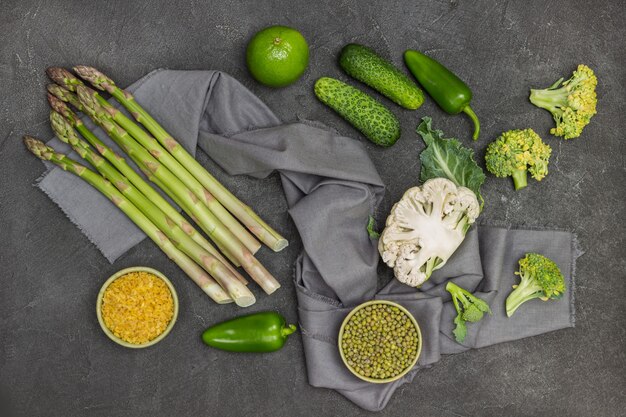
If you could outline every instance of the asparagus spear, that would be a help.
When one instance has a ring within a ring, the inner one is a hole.
[[[152,174],[145,166],[141,166],[140,168],[146,177],[169,196],[179,207],[184,208],[185,206],[185,202],[180,201],[176,194],[177,193],[172,192],[168,187]],[[241,263],[231,254],[228,251],[220,242],[216,242],[219,248],[224,254],[235,266],[240,267]],[[247,284],[247,281],[243,282]],[[245,280],[242,276],[241,278]]]
[[[55,152],[53,148],[30,136],[24,136],[24,142],[29,151],[39,158],[56,164],[65,170],[74,174],[81,178],[98,190],[110,200],[134,222],[171,259],[211,298],[219,304],[233,302],[226,292],[199,266],[181,251],[177,249],[171,241],[136,207],[109,182],[101,176],[76,162],[63,154]]]
[[[131,120],[104,100],[102,103],[98,102],[110,117],[114,121],[122,127],[156,158],[184,183],[187,188],[192,191],[199,200],[203,202],[224,225],[254,254],[260,249],[261,245],[223,206],[208,190],[189,173],[185,167],[181,164],[164,148],[152,137]],[[92,97],[97,99],[93,94],[95,91],[83,86],[76,88],[80,98],[84,93],[88,93]]]
[[[82,105],[79,100],[77,96],[65,88],[59,85],[55,84],[49,84],[47,87],[48,92],[53,96],[64,103],[68,103],[73,106],[77,109],[82,111]]]
[[[100,104],[101,108],[105,112],[132,136],[156,158],[184,183],[188,189],[192,191],[198,199],[208,206],[213,213],[252,253],[256,253],[261,245],[222,205],[207,189],[190,174],[184,166],[180,163],[152,137],[131,120],[101,97],[93,90],[89,88],[65,69],[52,67],[47,70],[48,75],[56,82],[72,91],[76,91],[83,107],[95,108],[91,102]]]
[[[253,280],[259,284],[267,294],[271,294],[281,286],[276,280],[253,255],[232,233],[228,228],[224,227],[211,212],[197,209],[206,208],[201,202],[194,198],[194,194],[187,192],[184,184],[125,131],[112,120],[99,104],[88,98],[92,98],[91,94],[79,96],[84,109],[109,135],[144,171],[149,171],[163,183],[167,185],[165,191],[175,192],[176,197],[185,203],[185,207],[195,209],[194,214],[197,222],[214,242],[226,249],[228,255],[235,257]],[[85,87],[80,86],[76,89],[80,94]]]
[[[159,186],[166,194],[180,205],[217,245],[229,259],[238,266],[242,265],[238,259],[225,250],[224,244],[215,233],[215,228],[225,228],[204,203],[197,198],[181,181],[129,135],[126,131],[107,118],[105,112],[100,119],[95,112],[88,108],[86,112],[131,158],[151,181]],[[227,237],[232,240],[234,244],[245,247],[231,232]],[[163,186],[166,184],[172,184],[172,186]],[[97,103],[93,104],[98,107]]]
[[[102,142],[98,137],[93,134],[67,105],[57,97],[61,97],[71,103],[73,102],[82,107],[74,94],[57,85],[50,85],[47,89],[55,95],[47,94],[50,107],[63,116],[68,123],[73,127],[104,157],[112,164],[136,187],[150,200],[157,206],[175,223],[197,243],[226,266],[242,283],[247,284],[245,279],[199,232],[157,192],[148,184],[127,164],[125,160]]]
[[[50,79],[58,85],[63,87],[72,92],[76,92],[76,87],[80,85],[84,85],[84,83],[70,72],[64,68],[60,67],[50,67],[46,69],[46,73]]]
[[[94,112],[86,111],[75,92],[78,86],[84,86],[83,82],[75,77],[65,69],[56,67],[52,67],[47,69],[49,77],[59,83],[62,83],[65,87],[55,84],[50,84],[47,88],[50,94],[63,102],[72,104],[77,109],[91,115],[92,120],[96,121],[93,116]],[[174,201],[190,215],[198,224],[202,225],[198,219],[203,217],[195,217],[193,212],[199,208],[193,207],[199,204],[195,198],[191,205],[188,201],[181,200],[163,183],[148,170],[139,161],[134,160],[147,177],[167,194]],[[238,268],[241,264],[220,242],[215,242],[227,258]],[[64,114],[58,103],[51,103],[51,106]],[[85,135],[81,128],[77,127],[81,134]],[[244,281],[244,278],[239,275]],[[190,193],[190,197],[193,198]]]
[[[187,152],[143,107],[139,105],[130,93],[117,87],[113,80],[93,67],[83,66],[77,66],[73,69],[79,76],[89,82],[97,89],[108,92],[133,115],[136,120],[140,123],[207,189],[216,196],[216,198],[263,242],[276,252],[285,248],[289,244],[286,240],[267,224],[253,211],[239,200],[231,193],[198,163],[196,159]],[[124,126],[120,120],[115,120]]]
[[[207,216],[211,218],[211,214],[207,207],[190,192],[185,191],[186,187],[142,147],[133,147],[136,152],[128,149],[126,143],[135,143],[135,140],[122,129],[118,127],[105,116],[104,109],[100,113],[106,117],[100,119],[96,118],[96,112],[88,108],[86,110],[75,94],[64,88],[55,84],[48,86],[48,91],[61,101],[75,104],[76,108],[88,114],[92,120],[103,128],[116,143],[130,155],[133,160],[147,177],[158,186],[188,214],[205,232],[211,236],[211,221]],[[96,137],[83,125],[76,125],[77,129],[95,147],[100,150],[101,141]],[[212,237],[220,249],[233,264],[241,266],[240,262],[218,241]],[[168,176],[175,185],[172,192],[158,177]],[[56,100],[50,104],[61,113],[66,114],[69,109],[61,107]],[[67,86],[76,90],[76,85],[68,82]],[[161,169],[153,172],[145,166]],[[77,85],[82,85],[81,81],[76,78]],[[93,104],[98,108],[97,102]]]
[[[130,183],[128,179],[124,176],[103,158],[94,152],[88,144],[79,138],[74,130],[62,115],[52,110],[50,116],[51,124],[58,138],[62,141],[71,145],[77,153],[94,167],[108,180],[133,204],[143,212],[172,242],[176,247],[187,255],[210,274],[239,306],[244,307],[250,306],[256,301],[254,296],[247,287],[232,274],[225,265],[198,244],[177,225],[156,205]]]

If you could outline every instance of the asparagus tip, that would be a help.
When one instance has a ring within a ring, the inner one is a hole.
[[[80,85],[82,86],[77,86],[77,94],[79,97],[92,98],[96,91],[84,85]]]
[[[51,155],[50,148],[41,141],[29,135],[25,135],[23,138],[23,142],[29,151],[39,158],[43,160],[48,160]]]
[[[50,113],[50,118],[51,126],[56,135],[62,142],[67,143],[71,143],[74,136],[73,128],[72,127],[62,114],[59,113],[53,109]]]
[[[64,87],[71,91],[75,91],[77,85],[81,85],[82,81],[77,78],[70,72],[64,68],[60,67],[50,67],[46,69],[46,73],[51,80],[60,86]]]
[[[59,99],[65,101],[67,101],[67,96],[70,92],[70,91],[63,87],[57,84],[48,84],[47,87],[47,91]]]
[[[82,78],[87,81],[91,84],[96,88],[103,91],[108,90],[109,87],[115,86],[115,83],[111,79],[101,72],[95,68],[88,66],[80,65],[74,67],[73,70]]]
[[[88,87],[83,85],[79,85],[76,90],[79,100],[83,107],[85,111],[93,115],[97,113],[96,111],[98,107],[98,105],[94,96],[96,91]]]
[[[58,88],[63,88],[53,83],[51,83],[46,86],[47,91],[51,94],[56,95],[58,92]]]
[[[55,95],[48,92],[47,96],[50,107],[55,111],[59,113],[64,113],[67,109],[67,105]]]
[[[63,68],[59,67],[48,67],[45,71],[48,77],[52,80],[56,82],[56,80],[59,76],[60,74],[63,70]]]
[[[29,135],[24,135],[23,137],[23,141],[26,146],[30,149],[37,140],[37,139]]]

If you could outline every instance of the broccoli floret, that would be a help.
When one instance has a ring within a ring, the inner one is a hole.
[[[368,221],[368,225],[367,223],[366,229],[370,238],[373,239],[377,239],[380,237],[380,233],[376,231],[376,221],[374,217],[370,215]]]
[[[597,83],[597,79],[592,70],[585,65],[579,65],[569,80],[563,82],[563,77],[546,89],[531,89],[530,100],[535,106],[545,109],[552,113],[557,127],[550,129],[551,134],[569,139],[578,137],[590,120],[596,113],[597,96],[595,90]]]
[[[448,282],[445,289],[451,294],[453,303],[457,312],[454,322],[456,326],[453,333],[457,342],[463,342],[467,333],[466,322],[477,322],[481,320],[486,312],[491,314],[491,310],[488,304],[483,300],[475,296],[466,290],[451,282]]]
[[[529,172],[535,180],[540,181],[548,174],[548,164],[551,153],[551,147],[543,142],[541,138],[531,128],[522,130],[513,130],[505,132],[493,142],[488,145],[485,158],[487,170],[498,177],[512,176],[516,191],[527,186],[527,172]]]
[[[534,253],[528,253],[525,257],[519,260],[519,265],[520,269],[515,274],[520,276],[520,284],[513,286],[514,289],[508,297],[506,301],[506,312],[508,317],[511,317],[518,307],[525,302],[537,298],[546,301],[550,299],[557,299],[561,298],[566,289],[564,277],[556,264],[548,258],[542,255]]]
[[[466,336],[467,332],[467,328],[465,322],[462,318],[460,314],[455,317],[454,322],[456,326],[454,330],[453,331],[455,338],[458,342],[463,342]]]

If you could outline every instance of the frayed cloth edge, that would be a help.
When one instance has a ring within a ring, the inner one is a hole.
[[[41,183],[47,176],[56,167],[53,167],[48,169],[36,179],[32,186],[37,188],[44,192],[57,207],[59,207],[67,219],[78,228],[83,235],[86,236],[90,243],[94,245],[98,250],[107,260],[110,264],[114,263],[115,259],[109,256],[103,252],[96,242],[97,240],[87,230],[83,229],[78,221],[66,211],[54,194],[50,193],[47,189],[43,187]]]

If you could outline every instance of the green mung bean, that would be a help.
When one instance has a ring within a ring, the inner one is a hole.
[[[417,353],[418,341],[417,330],[408,315],[397,307],[386,304],[373,304],[357,310],[345,325],[342,337],[341,348],[348,364],[359,375],[376,379],[383,379],[392,378],[403,372],[412,363]]]

